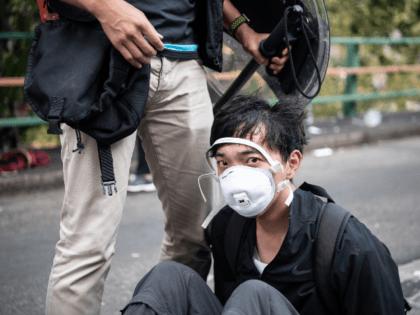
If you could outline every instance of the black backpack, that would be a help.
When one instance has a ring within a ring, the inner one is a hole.
[[[332,265],[335,247],[337,239],[344,231],[349,219],[352,215],[343,208],[335,204],[333,200],[325,190],[321,187],[304,182],[299,189],[311,192],[316,195],[327,198],[328,202],[323,204],[320,214],[320,222],[317,227],[315,241],[315,253],[314,258],[315,262],[314,266],[316,286],[319,291],[322,300],[332,314],[340,314],[338,302],[335,298],[336,292],[328,280],[332,270]],[[239,247],[234,244],[242,244],[245,236],[244,230],[246,231],[251,221],[234,211],[227,227],[224,239],[225,249],[225,254],[230,267],[234,274],[236,274],[236,267]],[[411,306],[404,297],[404,304],[406,312],[411,310]]]
[[[107,37],[100,24],[94,17],[82,10],[54,0],[50,1],[60,4],[60,20],[48,21],[37,27],[29,55],[24,85],[25,96],[35,113],[44,120],[49,122],[48,134],[62,134],[59,123],[65,123],[76,130],[77,138],[77,147],[73,152],[82,152],[83,146],[80,130],[97,140],[101,172],[101,178],[104,195],[108,186],[108,195],[112,195],[112,185],[117,193],[110,145],[132,134],[139,126],[148,96],[150,69],[146,64],[140,69],[131,66],[113,46]]]

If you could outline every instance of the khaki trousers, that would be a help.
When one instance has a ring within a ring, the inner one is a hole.
[[[165,232],[159,261],[173,260],[191,267],[205,279],[210,269],[210,250],[205,240],[204,231],[200,226],[211,209],[211,202],[204,203],[197,182],[199,174],[211,172],[205,161],[205,153],[209,146],[210,129],[213,119],[212,109],[203,68],[199,60],[175,60],[153,56],[151,66],[150,90],[144,115],[138,129],[138,133],[143,142],[146,157],[165,214]],[[56,246],[56,252],[47,290],[46,314],[99,314],[105,279],[109,270],[112,258],[118,229],[126,197],[130,164],[135,144],[135,133],[111,146],[118,193],[111,196],[103,195],[100,179],[100,169],[96,141],[82,132],[82,141],[85,146],[81,154],[71,152],[77,147],[76,131],[62,123],[63,134],[60,136],[62,145],[62,158],[64,171],[65,193],[61,215],[60,232],[60,239]],[[210,181],[203,184],[205,196],[213,195]],[[132,238],[139,238],[141,232]]]

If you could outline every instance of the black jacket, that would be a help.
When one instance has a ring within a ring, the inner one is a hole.
[[[220,211],[214,219],[212,224],[211,239],[214,258],[215,293],[223,305],[238,285],[249,279],[259,279],[271,285],[280,291],[294,306],[301,315],[314,314],[318,315],[329,314],[328,309],[322,302],[315,284],[314,267],[314,240],[315,232],[318,222],[318,215],[321,209],[322,201],[309,192],[297,189],[294,194],[289,217],[289,229],[279,252],[260,275],[252,260],[254,247],[256,243],[256,230],[255,219],[252,219],[241,244],[238,256],[237,271],[237,277],[233,274],[226,259],[224,248],[224,237],[227,226],[233,212],[232,208],[226,207]],[[351,217],[336,249],[330,281],[335,289],[342,309],[342,314],[357,315],[387,315],[404,315],[404,301],[398,273],[398,269],[387,248],[361,223],[356,218]]]
[[[200,57],[203,62],[203,65],[221,73],[223,60],[222,52],[223,42],[223,4],[224,0],[201,0],[197,1],[198,11],[195,30],[198,34],[199,46],[198,50]]]
[[[221,73],[222,69],[223,24],[223,0],[201,0],[196,2],[197,8],[197,17],[194,26],[194,30],[197,34],[199,47],[198,52],[200,57],[203,62],[203,65]],[[83,10],[65,3],[59,0],[48,0],[50,11],[58,13],[68,19],[83,22],[92,22],[97,19],[91,14]],[[140,9],[141,9],[141,0],[126,0],[127,2]]]

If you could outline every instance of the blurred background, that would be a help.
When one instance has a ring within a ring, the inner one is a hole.
[[[420,6],[418,0],[392,1],[388,0],[380,1],[367,0],[359,1],[337,1],[326,0],[332,40],[331,52],[328,72],[318,97],[314,99],[308,109],[310,118],[314,120],[360,116],[370,111],[373,126],[381,120],[381,114],[415,112],[420,110],[419,100],[420,46]],[[51,148],[59,145],[58,136],[46,134],[47,127],[40,119],[12,120],[4,118],[18,118],[35,116],[25,99],[22,87],[25,73],[28,54],[32,40],[28,38],[33,34],[36,26],[42,23],[36,0],[5,0],[0,5],[0,88],[0,154],[17,147],[18,144],[36,149],[43,148]],[[215,90],[226,89],[232,82],[250,59],[233,39],[225,34],[223,73],[214,73],[208,70],[209,88],[213,102],[217,102],[218,96]],[[260,88],[260,94],[274,102],[275,96],[257,72],[241,91],[246,94]]]
[[[400,269],[400,276],[404,292],[415,308],[410,314],[420,314],[420,129],[420,0],[355,0],[325,1],[329,16],[332,45],[328,71],[320,92],[307,108],[306,131],[310,138],[309,144],[305,150],[303,166],[294,180],[297,186],[305,181],[323,186],[337,202],[351,212],[388,246]],[[25,99],[22,86],[29,51],[35,27],[42,24],[36,0],[2,0],[0,4],[0,306],[0,314],[43,314],[48,277],[54,255],[54,247],[58,239],[61,202],[64,194],[59,137],[46,133],[47,125],[34,114]],[[128,195],[123,220],[121,224],[114,261],[106,284],[101,314],[115,314],[128,302],[137,282],[156,263],[163,234],[163,216],[156,192]],[[225,34],[223,51],[224,60],[222,73],[214,73],[206,68],[210,95],[214,104],[218,100],[221,91],[227,89],[250,59],[233,39]],[[262,67],[242,89],[241,93],[250,94],[259,88],[259,93],[273,103],[277,100],[261,76]],[[136,151],[132,161],[132,171],[137,167]],[[207,281],[212,286],[212,274]]]

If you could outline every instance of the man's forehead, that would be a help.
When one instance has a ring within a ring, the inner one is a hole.
[[[257,149],[252,147],[244,144],[228,143],[226,143],[217,149],[216,154],[223,154],[222,151],[226,151],[225,149],[229,147],[231,148],[227,150],[234,149],[235,151],[239,151],[237,153],[243,154],[258,153],[262,153]]]
[[[222,143],[224,144],[220,144],[220,145],[217,149],[217,151],[222,150],[228,147],[231,148],[239,149],[244,150],[252,150],[259,151],[253,147],[250,146],[242,143]],[[256,144],[260,145],[261,144],[257,143]],[[254,141],[251,142],[253,142],[255,143]]]

